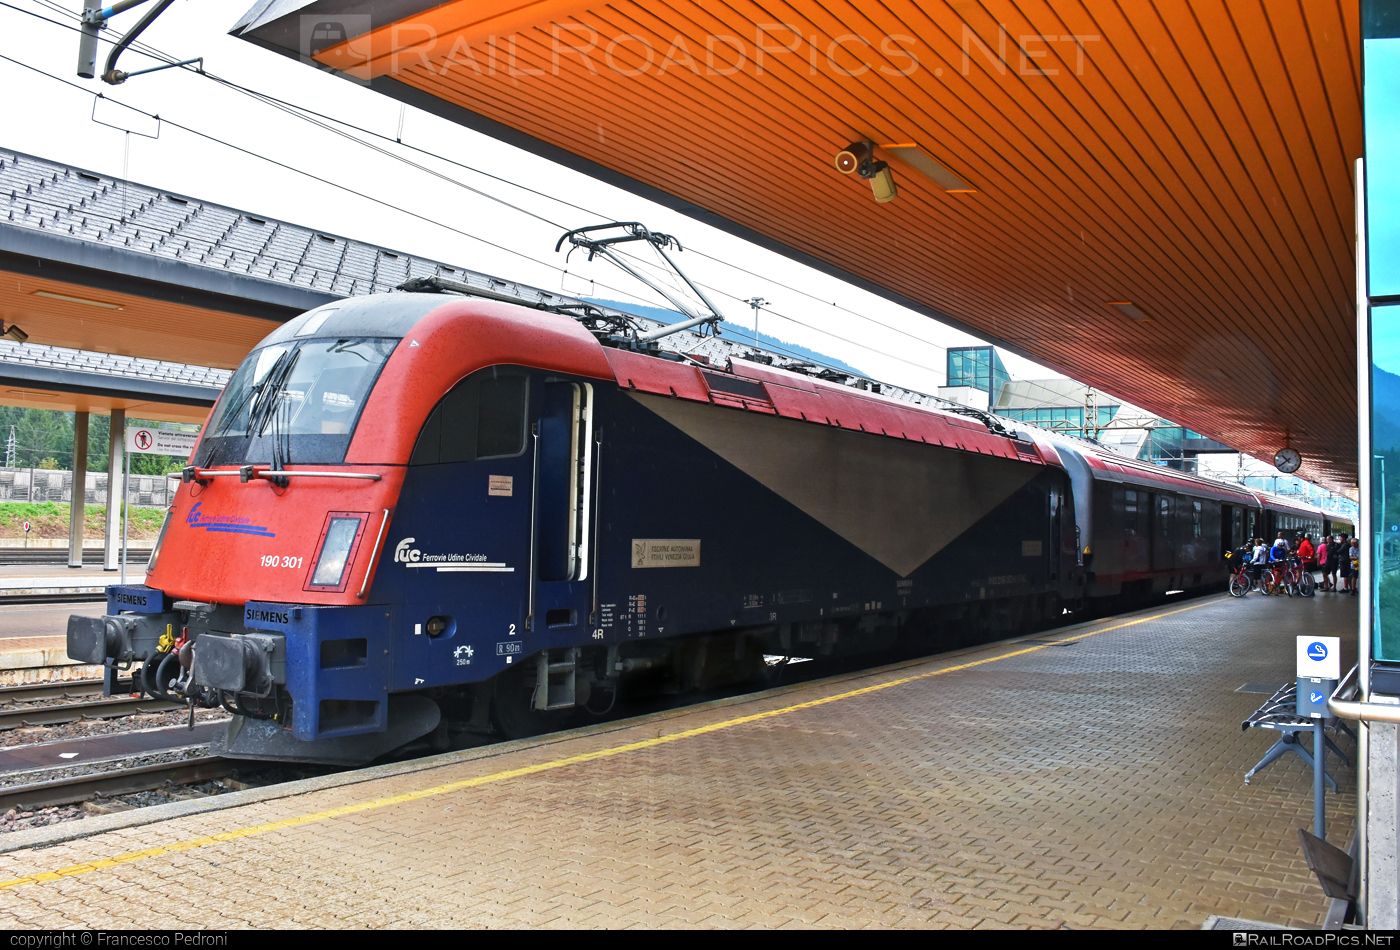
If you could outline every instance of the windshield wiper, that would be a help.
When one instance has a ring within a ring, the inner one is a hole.
[[[261,435],[270,418],[276,411],[281,402],[282,390],[300,354],[300,348],[290,350],[279,356],[267,374],[259,391],[259,397],[250,413],[248,432],[250,437]]]

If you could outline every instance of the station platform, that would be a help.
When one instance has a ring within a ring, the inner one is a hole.
[[[1219,595],[968,650],[539,738],[5,835],[0,847],[0,923],[28,927],[445,927],[454,926],[1199,928],[1211,914],[1317,927],[1328,904],[1301,857],[1296,829],[1311,826],[1311,774],[1296,756],[1285,756],[1244,786],[1242,777],[1276,738],[1239,725],[1267,697],[1255,691],[1293,678],[1296,636],[1355,632],[1356,599],[1337,595],[1297,598]],[[1328,839],[1345,847],[1353,828],[1354,775],[1331,759],[1342,793],[1328,798]]]
[[[99,592],[109,585],[119,583],[120,571],[106,571],[99,565],[85,565],[81,568],[68,568],[62,565],[49,564],[0,566],[0,595],[34,592]],[[144,564],[128,567],[127,577],[129,583],[143,583],[145,578]]]

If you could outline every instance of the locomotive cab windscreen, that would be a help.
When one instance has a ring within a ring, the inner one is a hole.
[[[265,346],[249,355],[235,373],[213,415],[193,464],[203,467],[256,463],[342,463],[363,405],[398,339],[354,337],[297,340]]]

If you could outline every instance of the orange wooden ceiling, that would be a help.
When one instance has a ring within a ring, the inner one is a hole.
[[[272,321],[165,301],[154,298],[0,271],[0,318],[5,325],[16,324],[36,343],[151,359],[231,369],[236,368],[249,351],[279,324]],[[37,296],[40,291],[94,303],[98,305]]]
[[[1339,487],[1354,486],[1356,429],[1352,161],[1362,152],[1358,9],[1346,0],[927,0],[841,1],[542,0],[457,0],[372,33],[366,65],[364,37],[319,53],[322,63],[396,80],[697,205],[798,252],[953,319],[1076,378],[1267,459],[1287,441],[1304,453],[1306,477]],[[916,144],[976,188],[976,193],[949,194],[913,169],[892,160],[900,195],[877,206],[867,184],[832,167],[836,150],[858,139]],[[706,39],[733,36],[748,53],[742,70],[721,76],[735,43],[713,39],[715,70],[706,67]],[[790,24],[799,35],[770,28],[760,70],[755,60],[759,24]],[[1108,304],[1132,301],[1151,321],[1134,321]]]
[[[0,271],[0,318],[5,325],[16,324],[36,343],[144,358],[234,369],[254,346],[277,325],[271,321],[59,281]],[[137,396],[127,399],[62,391],[34,383],[0,384],[0,404],[68,411],[87,411],[102,414],[124,408],[130,417],[162,421],[204,423],[209,408],[160,402]],[[116,307],[120,309],[37,296],[40,291]]]

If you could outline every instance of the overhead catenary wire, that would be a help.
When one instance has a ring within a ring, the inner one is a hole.
[[[602,220],[608,220],[610,216],[568,200],[504,178],[454,159],[356,124],[242,85],[206,70],[181,67],[185,71],[203,77],[360,145],[384,156],[561,230],[568,230],[566,225],[396,154],[390,150],[351,135],[346,128],[399,146]],[[696,255],[837,309],[945,353],[947,348],[872,317],[701,251],[692,249]],[[840,336],[769,308],[769,312],[784,320],[872,352],[922,369],[927,368],[924,363],[910,360]],[[136,43],[132,50],[173,65],[174,57],[144,43]],[[0,2],[2,6],[33,16],[55,26],[77,29],[8,3]],[[742,303],[746,299],[702,282],[703,287]],[[644,264],[651,264],[633,255],[626,255]],[[48,6],[46,0],[35,0]]]
[[[440,227],[562,274],[565,269],[424,215],[315,174],[185,125],[168,117],[123,104],[125,108],[160,121],[191,134],[292,172],[414,218]],[[103,96],[46,71],[0,53],[1,59],[39,74],[90,96]],[[901,361],[918,368],[926,368],[923,364],[886,353],[864,344],[832,334],[827,334],[836,338],[885,357]],[[825,363],[813,355],[799,354],[785,347],[780,347],[792,358],[814,363],[837,372],[846,372],[843,368]],[[624,297],[638,298],[634,292],[595,280],[595,284]],[[828,332],[775,312],[777,316],[820,333]],[[735,300],[741,299],[725,291],[704,286]]]
[[[432,151],[402,142],[401,136],[393,138],[370,129],[247,87],[205,70],[181,66],[184,71],[200,76],[375,152],[546,224],[565,230],[565,225],[399,155],[388,149],[363,140],[345,131],[351,129],[427,156],[603,220],[611,217],[595,210],[501,177]],[[167,119],[171,124],[184,130],[256,156],[285,168],[419,218],[564,274],[568,273],[567,268],[561,268],[470,234],[315,175],[196,131]],[[948,348],[924,339],[905,330],[744,268],[698,250],[692,250],[698,256],[838,309],[931,348],[946,359]],[[929,368],[926,362],[902,357],[816,326],[770,307],[766,310],[780,319],[874,354],[922,370]],[[139,41],[132,49],[159,61],[175,65],[175,57]],[[33,16],[49,24],[73,30],[78,29],[1,1],[2,6]],[[697,282],[704,288],[742,304],[746,299],[707,283]],[[594,280],[593,284],[634,299],[641,299],[634,293]],[[645,267],[659,269],[654,263],[627,253],[630,259]],[[1039,385],[1050,396],[1059,400],[1061,394]],[[35,0],[66,13],[46,0]]]
[[[543,198],[606,221],[608,216],[554,195],[540,191],[364,127],[255,90],[202,69],[181,66],[182,70],[205,78],[372,151],[536,220],[564,231],[565,225],[358,137],[345,130],[351,129]],[[398,212],[410,216],[565,275],[568,270],[358,190],[150,112],[123,104],[126,108],[167,123],[186,132]],[[945,359],[949,348],[933,343],[905,330],[695,249],[696,255],[843,311],[935,350]],[[800,320],[770,306],[765,310],[782,320],[877,355],[924,371],[930,368],[926,361],[912,360]],[[2,58],[92,96],[101,95],[46,71],[6,56]],[[174,57],[138,40],[131,49],[160,62],[176,64]],[[0,0],[1,6],[33,17],[54,26],[74,31],[78,28]],[[594,285],[639,301],[638,294],[594,279]],[[747,299],[706,283],[700,285],[740,304]],[[77,16],[45,0],[34,0],[67,16]],[[1049,397],[1060,399],[1063,395],[1039,385]],[[655,267],[652,263],[628,254],[642,266]],[[791,354],[795,358],[821,363],[810,356]],[[843,372],[839,367],[826,367]]]
[[[382,155],[537,220],[562,229],[563,224],[413,161],[334,127],[338,125],[438,160],[583,213],[603,218],[607,216],[557,196],[540,191],[420,147],[402,142],[401,135],[393,138],[354,124],[243,86],[202,69],[196,70],[176,62],[175,58],[145,43],[138,41],[131,46],[131,51],[195,74],[301,119],[323,130],[355,142]],[[417,213],[242,147],[168,119],[161,119],[176,128],[256,158],[391,209],[445,229],[544,267],[566,274],[567,270]],[[691,249],[697,256],[839,310],[941,352],[946,356],[949,348],[924,339],[910,332],[783,282],[698,250]],[[921,369],[928,369],[927,363],[907,359],[810,324],[769,307],[766,311],[781,319],[877,355]],[[797,353],[776,343],[764,343],[761,348],[777,351],[785,351],[793,358],[815,363],[840,372],[845,372],[844,368],[825,364],[810,355]],[[77,27],[57,21],[6,2],[0,2],[0,6],[35,18],[54,26],[76,31]],[[0,56],[10,62],[91,95],[98,95],[82,87],[10,57]],[[78,15],[49,0],[33,0],[40,5],[68,18],[79,19]],[[1064,395],[1033,381],[1023,380],[1055,400],[1062,400]],[[595,280],[594,284],[624,296],[640,300],[636,294]],[[707,284],[700,285],[739,303],[746,303],[744,298]],[[162,118],[145,110],[133,109],[152,118]],[[103,25],[104,31],[111,31],[111,27]],[[105,37],[100,38],[105,42],[113,42]],[[754,346],[760,346],[756,337]]]
[[[566,199],[493,174],[460,161],[402,141],[402,135],[391,137],[373,130],[245,86],[205,70],[181,65],[183,71],[200,76],[382,155],[539,221],[563,230],[567,229],[564,224],[527,209],[360,138],[345,131],[350,129],[426,156],[602,220],[611,217]],[[692,253],[723,266],[832,307],[931,348],[946,360],[949,348],[924,339],[908,331],[769,277],[761,275],[739,265],[692,248]],[[922,370],[930,368],[926,362],[908,359],[816,326],[769,307],[767,311],[780,319],[874,354]],[[389,207],[399,210],[548,268],[567,274],[567,268],[561,268],[398,207],[312,174],[258,155],[281,166]],[[139,40],[131,46],[132,50],[169,65],[179,65],[175,57]],[[77,27],[62,23],[6,2],[0,2],[1,6],[29,15],[55,26],[76,31]],[[1060,401],[1064,395],[1034,381],[1020,380],[1029,383],[1049,400]],[[706,283],[696,281],[703,287],[739,303],[746,303],[746,299]],[[59,6],[51,0],[32,1],[74,19],[80,16]],[[637,294],[594,280],[593,284],[640,301]],[[204,137],[252,155],[257,154],[209,136]],[[645,266],[654,266],[649,262],[628,253],[629,258]],[[203,134],[171,122],[193,134]]]

